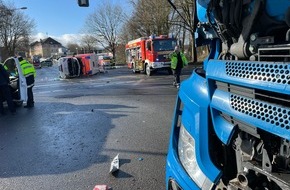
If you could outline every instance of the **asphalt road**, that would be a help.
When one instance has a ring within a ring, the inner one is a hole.
[[[109,69],[107,73],[100,73],[93,76],[70,79],[59,79],[57,67],[46,67],[37,70],[36,86],[34,87],[35,105],[34,109],[17,108],[17,115],[10,115],[0,116],[0,190],[92,190],[96,184],[106,184],[114,190],[141,189],[165,189],[165,165],[171,122],[176,95],[178,91],[172,87],[172,77],[165,72],[161,72],[149,77],[143,74],[133,74],[126,68]],[[112,159],[119,153],[120,169],[114,175],[108,174]],[[183,71],[182,79],[186,78],[191,74],[192,66]]]

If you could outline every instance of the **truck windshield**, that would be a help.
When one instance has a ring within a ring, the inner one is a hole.
[[[173,51],[175,46],[177,45],[177,44],[176,40],[172,39],[167,39],[165,40],[154,40],[153,43],[153,50],[156,51]]]

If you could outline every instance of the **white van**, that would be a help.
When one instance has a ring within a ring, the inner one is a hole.
[[[22,106],[23,102],[26,102],[27,100],[27,87],[26,80],[23,74],[20,65],[20,61],[19,63],[18,57],[11,57],[7,59],[6,59],[3,64],[9,74],[10,82],[10,87],[13,99],[14,102],[16,106]]]
[[[60,77],[65,79],[70,78],[79,77],[81,72],[81,67],[79,62],[77,58],[75,57],[62,57],[58,59],[58,65]]]

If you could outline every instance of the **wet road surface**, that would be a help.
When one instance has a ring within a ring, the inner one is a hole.
[[[165,72],[148,77],[143,74],[133,74],[126,68],[108,69],[108,73],[100,73],[93,76],[70,79],[59,79],[57,66],[37,69],[36,84],[34,88],[35,105],[33,109],[18,108],[16,116],[8,114],[0,117],[0,190],[41,190],[59,189],[64,190],[92,190],[96,184],[105,184],[115,190],[124,189],[165,189],[165,165],[167,146],[171,125],[171,121],[177,90],[172,87],[172,77]],[[108,174],[112,159],[119,153],[120,169],[115,175]],[[191,73],[191,68],[184,71],[183,80]]]

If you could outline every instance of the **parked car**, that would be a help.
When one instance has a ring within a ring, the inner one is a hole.
[[[53,66],[53,64],[52,60],[48,59],[46,60],[41,61],[41,67],[45,67],[43,66],[49,67]]]
[[[35,68],[41,68],[42,67],[41,64],[40,59],[36,57],[34,58],[33,58],[32,62]]]

